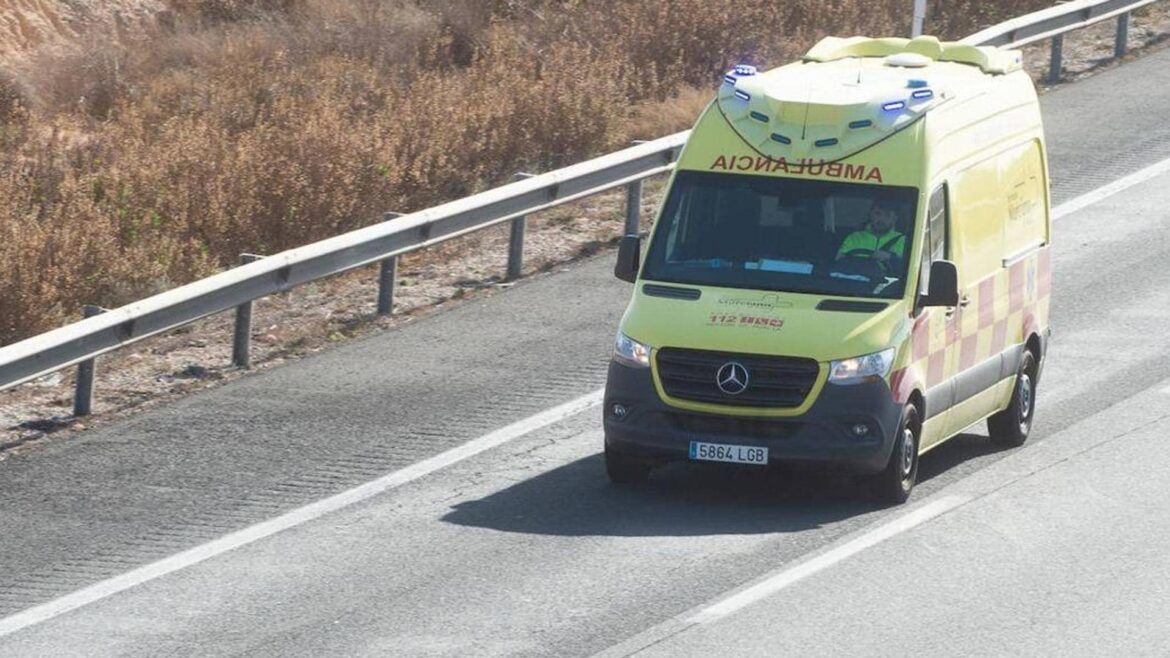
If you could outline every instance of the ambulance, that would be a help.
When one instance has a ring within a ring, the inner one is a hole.
[[[836,464],[855,472],[881,500],[904,503],[916,482],[920,456],[984,419],[992,442],[1014,447],[1024,443],[1034,419],[1037,388],[1048,342],[1051,224],[1046,152],[1037,98],[1020,52],[919,38],[827,38],[816,44],[801,61],[764,72],[743,64],[728,73],[686,142],[645,248],[639,235],[621,238],[615,275],[636,285],[619,327],[604,396],[605,463],[609,477],[620,484],[644,481],[654,467],[671,461],[722,462],[758,467],[785,462]]]

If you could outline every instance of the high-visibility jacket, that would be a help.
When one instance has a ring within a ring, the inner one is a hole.
[[[906,241],[905,235],[892,228],[881,236],[877,236],[867,228],[850,233],[844,240],[838,251],[838,255],[843,255],[853,250],[860,249],[871,251],[881,250],[890,252],[899,258],[903,258]]]

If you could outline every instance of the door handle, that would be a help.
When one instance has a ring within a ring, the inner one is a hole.
[[[964,294],[959,301],[959,305],[964,308],[968,306],[970,302],[970,299],[968,295]]]

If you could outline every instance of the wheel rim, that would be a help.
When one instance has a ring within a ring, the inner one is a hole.
[[[1017,398],[1020,414],[1019,423],[1021,430],[1026,430],[1030,422],[1033,400],[1033,390],[1032,381],[1030,375],[1025,372],[1020,375],[1017,391]]]
[[[904,481],[909,479],[913,471],[914,461],[916,457],[914,435],[912,429],[908,427],[903,430],[901,469],[902,478]]]

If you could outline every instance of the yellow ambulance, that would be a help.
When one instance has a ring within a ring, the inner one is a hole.
[[[623,237],[614,274],[636,286],[619,328],[604,397],[605,462],[610,479],[623,484],[645,480],[654,466],[673,460],[764,465],[781,462],[834,463],[861,473],[881,499],[902,503],[915,485],[920,455],[985,418],[992,441],[1022,445],[1031,427],[1049,330],[1050,212],[1045,145],[1036,94],[1017,51],[941,42],[934,38],[854,38],[824,38],[799,62],[764,72],[743,64],[728,73],[686,143],[644,251],[639,236]]]

